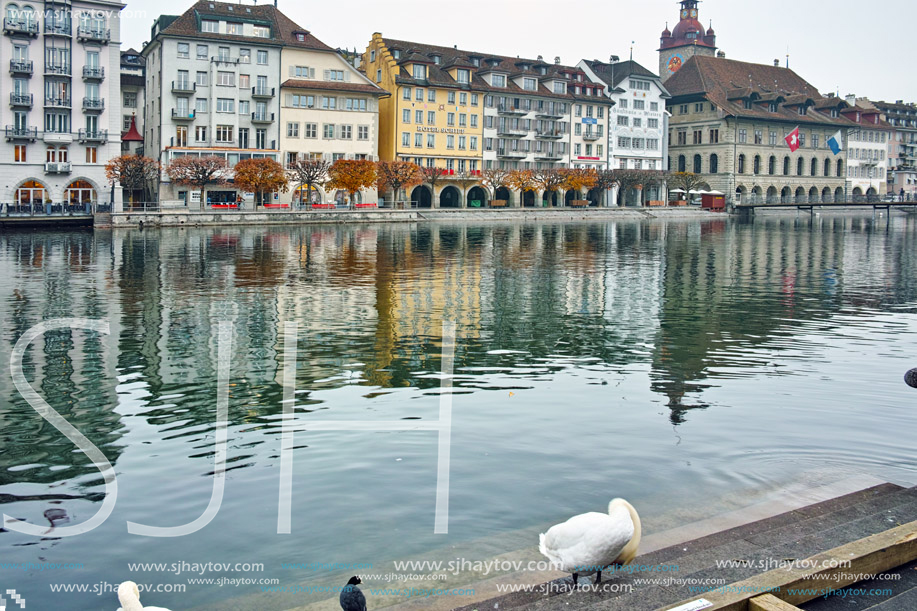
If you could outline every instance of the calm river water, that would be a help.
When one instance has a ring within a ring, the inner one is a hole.
[[[286,563],[359,563],[379,568],[394,559],[450,558],[463,548],[483,558],[537,544],[537,529],[584,511],[602,511],[612,496],[625,496],[653,523],[677,523],[679,510],[779,488],[806,473],[866,474],[901,483],[916,480],[917,393],[901,379],[917,362],[917,217],[790,216],[735,220],[532,224],[448,224],[179,229],[121,232],[2,232],[0,241],[0,512],[48,528],[41,538],[0,529],[0,586],[22,593],[31,609],[116,609],[112,585],[129,578],[143,584],[184,584],[187,591],[144,594],[143,602],[177,609],[288,608],[337,596],[333,593],[260,594],[261,584],[190,585],[188,578],[278,579],[281,586],[343,582],[366,569],[289,568]],[[298,431],[293,442],[292,534],[277,535],[285,321],[299,323],[295,416],[302,429],[322,420],[436,421],[439,417],[441,324],[452,319],[457,330],[452,418],[448,534],[434,534],[438,446],[436,431]],[[117,504],[105,524],[80,536],[57,538],[52,528],[83,523],[101,507],[103,478],[85,455],[37,414],[13,387],[8,364],[16,340],[33,325],[59,316],[105,319],[111,333],[52,331],[24,355],[25,377],[43,397],[106,454],[117,474]],[[202,515],[211,497],[216,419],[216,322],[233,321],[226,486],[219,512],[207,526],[185,537],[157,538],[127,534],[127,521],[163,527],[184,525]],[[264,564],[258,568],[182,567],[181,563]],[[86,593],[53,593],[51,584],[85,584]],[[131,570],[127,563],[168,563],[158,570]]]

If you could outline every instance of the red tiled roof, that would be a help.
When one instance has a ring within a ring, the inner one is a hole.
[[[168,26],[162,30],[161,35],[185,38],[197,38],[232,41],[245,43],[276,46],[281,44],[300,48],[323,51],[335,51],[322,42],[270,4],[254,5],[246,5],[200,0]],[[271,39],[220,33],[200,32],[200,25],[201,18],[211,18],[234,21],[255,21],[271,27]],[[297,33],[303,34],[304,41],[297,40]]]
[[[837,98],[837,104],[825,103],[830,99],[821,95],[816,88],[790,69],[777,66],[744,62],[715,57],[693,56],[670,78],[666,81],[665,86],[672,96],[671,104],[677,104],[694,99],[707,99],[728,114],[741,117],[795,122],[850,126],[852,122],[841,116],[834,118],[821,110],[846,106],[846,102]],[[816,107],[805,115],[798,114],[798,107],[803,104]],[[770,101],[778,101],[776,113],[770,111]],[[745,108],[745,99],[752,100],[752,108]]]
[[[531,95],[559,99],[588,101],[593,103],[613,105],[613,101],[603,95],[591,96],[571,93],[572,86],[592,84],[578,67],[555,64],[549,64],[544,61],[496,55],[464,50],[453,47],[444,47],[415,42],[383,38],[383,42],[389,50],[399,49],[403,56],[397,61],[401,71],[395,81],[402,85],[451,87],[480,92],[489,92],[506,95]],[[537,91],[523,90],[508,78],[506,87],[492,87],[480,76],[491,71],[505,73],[511,77],[523,75],[538,78]],[[416,54],[429,58],[436,55],[441,57],[441,64],[427,64],[427,80],[415,80],[404,65],[411,63],[405,56]],[[471,82],[467,84],[459,84],[448,72],[448,68],[470,64]],[[556,94],[543,83],[553,79],[562,80],[567,83],[568,94]],[[564,78],[563,72],[583,75],[584,80],[580,82]],[[481,58],[480,67],[474,67],[470,61],[471,57]],[[542,75],[537,69],[545,67],[546,74]]]

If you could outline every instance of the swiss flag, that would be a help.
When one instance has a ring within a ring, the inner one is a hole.
[[[798,126],[784,138],[789,147],[791,152],[795,152],[800,146],[799,138],[800,136]]]

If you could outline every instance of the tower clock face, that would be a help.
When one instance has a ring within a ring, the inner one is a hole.
[[[670,73],[673,74],[679,70],[683,64],[684,60],[682,54],[674,54],[668,62],[667,67]]]
[[[688,10],[682,10],[681,15],[682,19],[687,19],[689,14]]]
[[[692,9],[690,12],[690,14],[692,18],[696,18],[697,16],[697,11],[696,9]]]

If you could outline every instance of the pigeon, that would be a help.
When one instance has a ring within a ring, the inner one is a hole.
[[[363,582],[358,576],[352,576],[344,587],[340,595],[339,601],[343,611],[367,611],[366,601],[365,597],[357,585]]]

